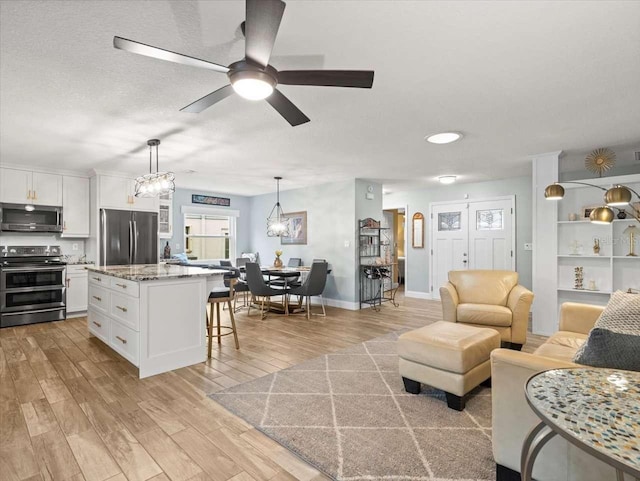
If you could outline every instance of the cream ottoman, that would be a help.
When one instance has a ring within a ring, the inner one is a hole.
[[[399,370],[407,392],[417,395],[420,391],[420,382],[445,391],[448,407],[460,411],[464,409],[467,394],[480,384],[491,378],[490,354],[492,350],[500,347],[500,335],[496,330],[443,321],[440,321],[425,327],[402,334],[398,340]]]

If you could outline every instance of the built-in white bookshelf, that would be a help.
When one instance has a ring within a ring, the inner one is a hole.
[[[640,289],[640,257],[627,256],[630,249],[629,238],[623,231],[630,225],[640,226],[634,218],[628,215],[626,219],[616,219],[611,224],[605,225],[592,224],[586,217],[585,208],[602,206],[604,191],[591,187],[564,183],[565,197],[558,202],[557,241],[557,281],[558,305],[568,301],[597,304],[606,304],[611,293],[619,290]],[[590,179],[576,181],[602,186],[607,189],[616,184],[626,185],[640,193],[640,175],[628,175],[612,178]],[[575,289],[575,267],[583,267],[583,289]],[[636,235],[635,244],[636,253],[640,252],[640,241]],[[601,249],[596,253],[593,248],[596,238]],[[634,197],[633,202],[639,201]],[[618,210],[614,208],[616,215]],[[630,208],[625,209],[630,212]]]

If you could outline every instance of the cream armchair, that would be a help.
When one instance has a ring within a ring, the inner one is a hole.
[[[444,320],[472,325],[479,327],[491,327],[500,333],[503,345],[519,351],[526,340],[529,312],[534,297],[532,292],[518,284],[518,274],[512,271],[490,270],[468,270],[466,271],[450,271],[448,276],[449,282],[440,289]]]
[[[525,401],[524,383],[534,374],[549,369],[580,366],[572,362],[574,354],[584,342],[604,307],[572,303],[564,303],[561,308],[559,330],[532,354],[504,349],[495,349],[491,355],[492,377],[492,444],[497,473],[497,481],[520,481],[520,464],[521,448],[529,430],[540,421]],[[534,466],[533,477],[536,481],[600,481],[617,479],[613,468],[582,451],[558,436],[547,443],[542,449]]]

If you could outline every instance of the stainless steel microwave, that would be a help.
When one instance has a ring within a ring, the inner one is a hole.
[[[62,208],[53,206],[44,206],[28,204],[5,204],[0,204],[0,231],[11,232],[62,232]]]

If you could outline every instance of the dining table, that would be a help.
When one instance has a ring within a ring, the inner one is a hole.
[[[261,266],[260,268],[263,275],[267,277],[267,283],[271,283],[274,278],[282,279],[284,284],[283,288],[282,301],[269,301],[269,311],[282,314],[304,312],[304,307],[302,304],[302,298],[299,298],[297,303],[286,303],[284,297],[291,282],[299,278],[303,282],[311,270],[311,266],[300,266],[296,267],[280,266]],[[244,267],[240,267],[241,274],[245,270]],[[329,269],[328,273],[332,272]]]

